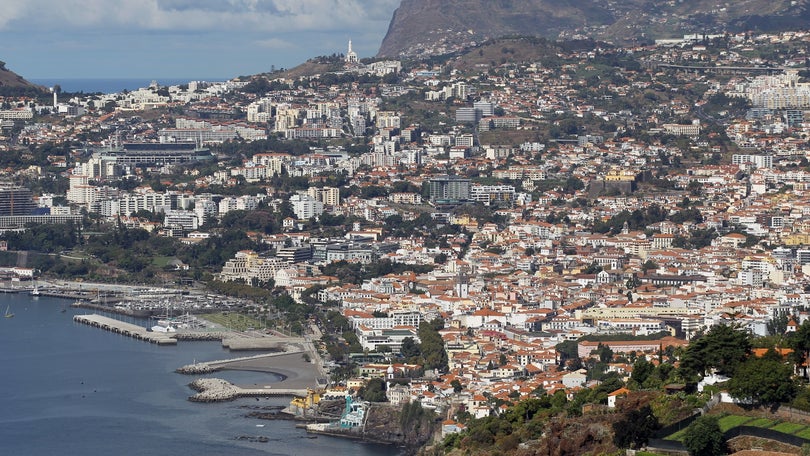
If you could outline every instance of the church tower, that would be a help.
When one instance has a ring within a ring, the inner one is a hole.
[[[352,42],[353,41],[349,40],[348,45],[348,50],[345,59],[345,63],[348,64],[357,64],[359,61],[357,54],[352,50]]]
[[[458,271],[455,286],[455,293],[457,297],[462,298],[468,298],[469,294],[469,275],[468,277],[466,266],[462,266]]]

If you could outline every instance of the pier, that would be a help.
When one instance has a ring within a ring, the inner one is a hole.
[[[263,360],[269,358],[299,353],[304,353],[304,350],[300,349],[275,353],[220,360],[196,363],[178,368],[175,372],[188,375],[206,374],[218,371],[224,369],[239,369],[233,367],[244,361]]]
[[[178,341],[167,333],[151,332],[140,326],[111,318],[95,314],[88,315],[77,315],[73,317],[74,322],[80,323],[103,329],[137,339],[160,345],[175,345]]]

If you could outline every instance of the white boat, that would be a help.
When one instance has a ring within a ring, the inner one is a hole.
[[[177,328],[171,320],[161,319],[158,320],[156,325],[151,328],[153,332],[177,332]]]
[[[176,332],[176,328],[174,328],[171,324],[167,325],[164,325],[158,324],[151,327],[151,331],[156,332],[162,332],[166,333],[171,332]]]
[[[4,315],[5,318],[10,318],[14,317],[14,313],[11,313],[10,310],[10,306],[7,306],[7,308]]]

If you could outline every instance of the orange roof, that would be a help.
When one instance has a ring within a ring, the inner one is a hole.
[[[759,358],[765,355],[769,349],[767,348],[754,348],[752,351],[753,355]],[[788,348],[775,348],[776,352],[780,354],[783,357],[785,357],[793,352],[793,350]]]

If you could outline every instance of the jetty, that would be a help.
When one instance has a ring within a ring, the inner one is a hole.
[[[289,351],[236,358],[204,362],[200,362],[179,368],[174,371],[181,374],[192,375],[205,374],[214,372],[225,369],[241,370],[237,367],[242,361],[263,360],[269,358],[305,352],[301,349],[294,349]],[[248,368],[242,370],[252,370]]]
[[[203,378],[193,381],[189,386],[199,393],[189,396],[189,401],[196,402],[214,402],[229,401],[244,397],[296,396],[307,396],[307,389],[290,389],[278,388],[271,386],[267,386],[251,388],[245,388],[237,386],[225,380],[214,378]]]
[[[168,333],[154,332],[148,331],[143,327],[111,318],[95,314],[77,315],[73,317],[73,321],[102,329],[141,340],[160,345],[173,345],[177,344],[177,340]]]

